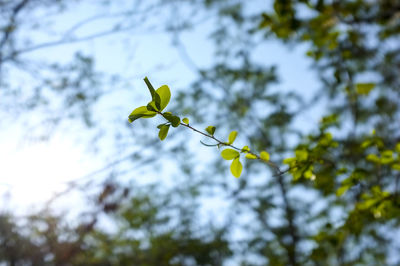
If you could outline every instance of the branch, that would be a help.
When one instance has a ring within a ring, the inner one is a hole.
[[[229,147],[236,150],[240,152],[244,152],[243,151],[242,149],[235,146],[226,142],[222,141],[214,136],[197,129],[187,124],[180,122],[179,126],[180,125],[185,127],[200,134],[217,142],[216,146],[224,146]],[[266,161],[261,159],[260,155],[254,153],[250,151],[247,152],[247,153],[255,156],[256,158],[269,166],[274,169],[275,174],[280,176],[289,171],[291,169],[281,170],[278,165],[278,164],[275,163],[270,161]],[[168,120],[161,111],[157,111],[156,112],[167,120]]]

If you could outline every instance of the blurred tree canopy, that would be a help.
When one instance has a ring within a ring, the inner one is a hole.
[[[248,144],[254,150],[267,150],[283,169],[289,167],[285,174],[276,175],[263,165],[254,161],[246,162],[244,174],[239,180],[228,175],[228,166],[216,155],[199,167],[200,155],[206,147],[189,145],[187,133],[176,129],[163,145],[153,144],[156,137],[148,134],[154,129],[151,123],[142,123],[146,131],[131,131],[122,122],[114,135],[120,145],[133,143],[156,153],[148,158],[136,153],[128,159],[154,165],[159,161],[173,162],[177,169],[172,178],[173,186],[142,186],[105,183],[96,197],[90,197],[94,207],[73,225],[62,217],[45,211],[23,219],[16,219],[12,213],[3,213],[0,218],[0,261],[10,265],[312,265],[398,265],[400,261],[399,225],[400,219],[400,0],[350,0],[346,1],[324,0],[247,1],[223,0],[187,1],[169,0],[144,4],[139,1],[102,1],[103,7],[112,9],[120,5],[120,12],[98,15],[118,17],[118,23],[103,31],[79,37],[73,33],[80,26],[73,26],[56,41],[35,44],[33,36],[21,34],[31,27],[45,29],[48,25],[41,21],[42,13],[61,13],[84,1],[21,0],[17,1],[1,1],[0,76],[2,110],[15,114],[22,114],[27,110],[42,110],[52,127],[67,117],[83,119],[85,126],[94,127],[99,125],[90,107],[108,94],[103,85],[115,85],[116,78],[95,72],[93,58],[82,53],[76,53],[71,62],[54,64],[40,61],[26,61],[25,54],[35,50],[66,43],[73,43],[117,33],[128,34],[146,24],[145,30],[162,30],[171,34],[174,44],[188,67],[196,73],[196,80],[186,89],[172,90],[173,112],[190,117],[191,124],[214,124],[217,128],[216,135],[225,136],[232,130],[238,130],[238,141]],[[279,88],[279,69],[258,53],[270,42],[277,42],[291,49],[302,48],[319,80],[316,88]],[[180,37],[207,17],[213,24],[210,34],[214,51],[213,63],[205,67],[197,65],[187,51]],[[217,215],[206,215],[202,209],[207,200],[222,206]],[[22,72],[34,77],[34,82],[28,86],[14,81]],[[148,18],[161,11],[172,11],[154,25]],[[53,104],[54,95],[60,100]]]

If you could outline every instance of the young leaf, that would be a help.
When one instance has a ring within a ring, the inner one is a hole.
[[[244,146],[241,150],[241,152],[247,153],[250,152],[250,148],[248,146]]]
[[[167,123],[162,123],[164,124],[160,124],[156,127],[159,129],[161,129],[161,127],[167,125]]]
[[[179,126],[180,122],[180,118],[177,116],[173,115],[169,112],[166,112],[163,114],[165,119],[166,119],[170,122],[173,127],[175,127]]]
[[[239,178],[241,174],[243,166],[242,165],[240,161],[239,162],[239,157],[238,157],[233,160],[231,165],[230,168],[232,175],[236,177],[237,178]]]
[[[260,154],[260,156],[261,160],[265,161],[269,161],[270,156],[268,152],[264,151],[263,150]]]
[[[160,111],[162,111],[167,106],[169,102],[171,97],[171,93],[169,87],[166,85],[164,85],[162,86],[156,90],[156,93],[159,95],[160,99]]]
[[[352,185],[343,185],[337,189],[336,194],[338,197],[342,196],[351,186]]]
[[[189,119],[185,117],[185,118],[182,119],[182,122],[188,125],[189,123]]]
[[[180,118],[177,116],[172,116],[171,120],[170,121],[172,126],[174,127],[178,127],[180,124]]]
[[[208,126],[205,130],[206,130],[206,132],[213,136],[215,132],[216,128],[217,127],[212,126]]]
[[[245,156],[245,158],[250,159],[257,159],[257,156],[253,154],[247,153]]]
[[[400,142],[398,142],[395,147],[396,152],[399,153],[400,153]]]
[[[151,83],[150,82],[146,76],[144,79],[144,80],[150,92],[152,98],[152,102],[153,100],[155,104],[157,110],[160,110],[161,101],[160,96],[155,90]]]
[[[375,84],[373,83],[360,83],[356,84],[356,90],[357,94],[364,95],[368,95],[370,92],[375,86]]]
[[[226,160],[231,160],[236,158],[240,155],[238,151],[231,149],[226,149],[221,152],[221,154],[222,158]]]
[[[160,130],[158,135],[161,141],[165,139],[168,133],[168,131],[170,127],[170,125],[161,125]]]
[[[157,109],[155,105],[155,103],[156,102],[152,101],[148,103],[146,107],[148,111],[155,111],[153,112],[157,111]]]
[[[400,171],[400,164],[398,163],[394,163],[396,164],[392,164],[391,167],[391,168],[395,170]]]
[[[235,140],[237,135],[237,131],[233,131],[229,134],[228,143],[228,144],[232,144]]]
[[[296,150],[295,153],[296,157],[298,161],[306,161],[308,158],[308,152],[305,150]]]
[[[148,111],[146,107],[145,106],[141,106],[132,111],[130,115],[129,116],[129,122],[131,123],[137,119],[140,118],[149,118],[154,117],[157,113],[152,111]]]

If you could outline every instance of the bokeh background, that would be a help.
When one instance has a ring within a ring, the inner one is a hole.
[[[399,90],[400,86],[400,1],[333,1],[148,0],[117,0],[113,1],[75,0],[0,0],[0,191],[2,196],[0,214],[0,262],[6,265],[398,265],[400,202],[399,196],[400,144]],[[150,96],[143,79],[146,75],[156,88],[167,83],[172,93],[169,111],[189,118],[191,125],[201,130],[210,125],[217,126],[216,136],[225,140],[233,129],[239,132],[236,142],[238,146],[249,145],[255,152],[267,150],[281,169],[289,169],[283,158],[295,158],[297,170],[278,175],[259,161],[242,160],[245,167],[239,180],[230,174],[228,162],[222,159],[218,148],[204,146],[200,142],[215,144],[210,140],[183,127],[172,128],[166,140],[159,141],[157,127],[162,118],[142,119],[128,124],[128,115],[136,107],[147,104]]]

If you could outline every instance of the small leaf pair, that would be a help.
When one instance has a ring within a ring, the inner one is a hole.
[[[237,151],[229,148],[224,150],[221,153],[222,158],[226,160],[233,160],[231,164],[230,168],[232,175],[238,178],[240,177],[243,167],[239,159],[240,157],[240,153]]]
[[[130,113],[129,118],[129,122],[131,123],[136,120],[140,118],[149,118],[154,117],[157,113],[165,109],[169,102],[171,97],[171,93],[169,88],[166,84],[162,86],[156,90],[154,88],[146,76],[144,80],[150,92],[152,99],[146,106],[142,106],[137,108]]]

